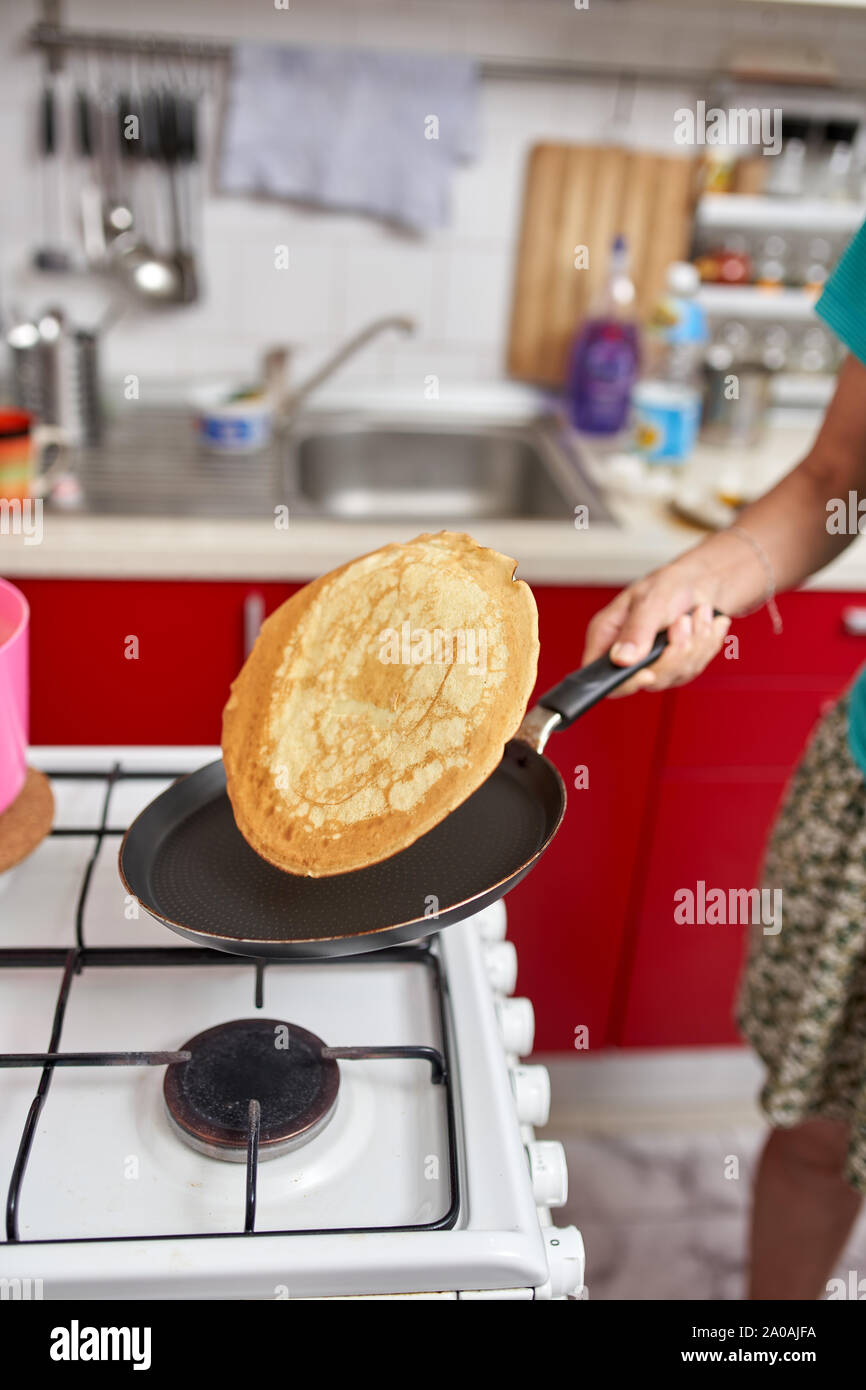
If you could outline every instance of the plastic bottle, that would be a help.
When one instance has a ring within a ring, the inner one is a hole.
[[[777,196],[800,197],[805,193],[809,123],[806,119],[789,118],[782,121],[782,150],[777,157],[768,161],[771,166],[765,188],[765,193]]]
[[[571,417],[577,429],[592,435],[611,436],[621,432],[628,422],[631,396],[639,365],[639,344],[638,327],[633,317],[635,292],[629,273],[629,260],[625,239],[619,235],[613,242],[606,283],[600,295],[590,303],[589,313],[576,338],[571,353],[567,381]]]
[[[678,467],[689,457],[694,446],[700,421],[703,359],[708,335],[706,316],[696,297],[700,282],[696,268],[687,262],[675,262],[668,269],[667,290],[657,304],[650,321],[647,339],[647,376],[635,388],[636,446],[648,461]]]
[[[853,192],[853,165],[854,143],[857,132],[857,123],[853,121],[830,121],[826,127],[824,141],[824,163],[821,192],[825,198],[840,200],[851,199]]]

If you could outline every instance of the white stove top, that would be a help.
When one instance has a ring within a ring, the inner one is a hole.
[[[439,1086],[424,1056],[341,1060],[337,1108],[328,1126],[297,1149],[257,1164],[254,1238],[244,1237],[246,1166],[197,1153],[176,1135],[164,1110],[164,1065],[56,1065],[36,1120],[21,1177],[14,1176],[43,1066],[17,1066],[0,1069],[0,1187],[15,1192],[14,1215],[0,1249],[0,1276],[43,1279],[44,1297],[306,1297],[432,1293],[452,1297],[563,1297],[582,1288],[583,1260],[579,1232],[553,1228],[547,1205],[564,1196],[564,1163],[555,1145],[537,1143],[532,1129],[545,1079],[506,1054],[500,1024],[506,1004],[525,1035],[527,1004],[499,998],[499,1023],[492,981],[508,991],[514,949],[505,941],[501,904],[417,947],[325,962],[270,962],[259,976],[254,962],[191,948],[127,899],[116,870],[120,834],[171,778],[219,755],[214,749],[32,749],[31,761],[55,774],[56,830],[25,863],[0,878],[0,1054],[47,1052],[65,968],[68,990],[56,1051],[65,1054],[175,1051],[203,1029],[231,1020],[261,1016],[301,1026],[335,1047],[431,1047],[446,1058],[447,1083]],[[84,947],[71,970],[77,925]],[[121,770],[112,786],[104,775],[116,763]]]

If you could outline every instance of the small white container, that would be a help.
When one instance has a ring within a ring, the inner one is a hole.
[[[273,424],[273,406],[264,395],[231,400],[232,388],[214,386],[196,391],[193,402],[196,409],[196,429],[199,440],[203,447],[214,454],[246,454],[261,450],[271,441]]]

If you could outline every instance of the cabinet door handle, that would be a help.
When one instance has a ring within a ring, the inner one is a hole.
[[[851,606],[844,609],[842,613],[842,624],[844,629],[848,634],[856,636],[866,636],[866,606]]]
[[[243,605],[243,657],[245,661],[249,656],[257,637],[265,615],[264,598],[260,593],[252,592],[245,597]]]

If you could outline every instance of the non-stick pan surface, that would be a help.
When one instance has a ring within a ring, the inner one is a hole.
[[[528,872],[557,829],[565,806],[564,786],[554,766],[525,743],[513,740],[494,774],[445,820],[405,850],[367,869],[321,878],[294,877],[266,863],[250,848],[237,829],[226,792],[223,763],[215,762],[173,784],[143,811],[127,832],[120,851],[120,872],[126,888],[150,914],[199,944],[255,957],[311,957],[352,954],[422,937],[475,912],[499,898]]]
[[[321,878],[292,876],[266,863],[250,848],[237,829],[226,792],[223,763],[215,762],[173,784],[143,811],[128,830],[120,849],[119,868],[125,887],[153,917],[196,943],[247,956],[311,958],[359,953],[422,937],[473,914],[501,897],[527,874],[557,831],[565,810],[565,789],[557,769],[529,742],[517,736],[507,745],[498,768],[463,804],[407,849],[367,869]],[[605,656],[569,676],[545,695],[523,723],[526,728],[537,715],[545,729],[538,748],[552,727],[564,728],[662,652],[668,638],[660,632],[650,653],[633,667],[618,667]]]

